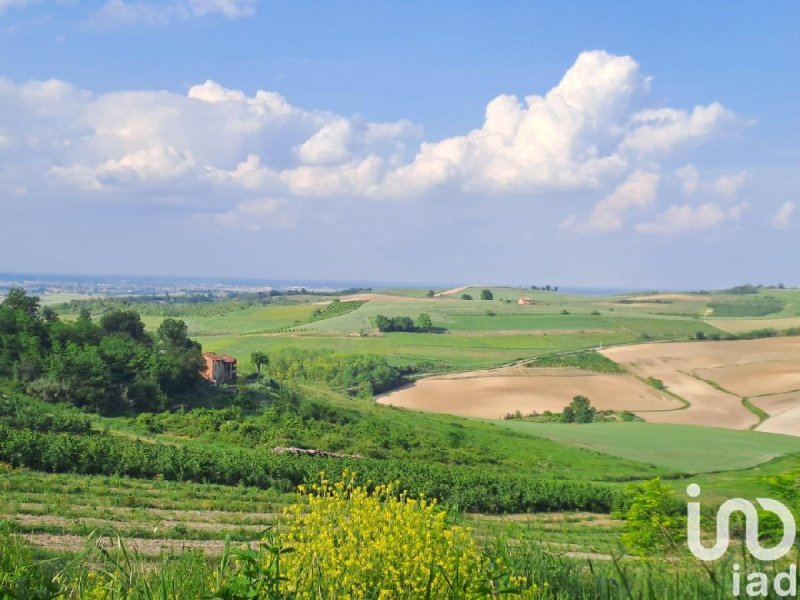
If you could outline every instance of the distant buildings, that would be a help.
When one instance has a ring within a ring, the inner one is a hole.
[[[518,300],[518,305],[531,305],[535,303],[528,297],[520,297]]]
[[[226,382],[231,382],[236,380],[237,372],[236,370],[237,364],[235,357],[228,355],[221,355],[211,352],[206,352],[202,354],[205,361],[205,368],[200,374],[205,378],[215,384]]]

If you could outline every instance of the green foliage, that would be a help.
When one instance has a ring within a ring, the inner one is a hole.
[[[19,397],[8,397],[2,396],[0,400],[0,422],[12,428],[21,429],[27,429],[45,432],[65,432],[77,434],[88,433],[91,428],[91,424],[87,416],[74,409],[57,406],[45,406],[27,401]]]
[[[404,316],[396,317],[389,317],[379,314],[374,317],[375,326],[382,332],[411,332],[415,331],[415,326],[413,320],[409,317]]]
[[[88,313],[83,311],[73,323],[62,322],[52,315],[47,318],[39,315],[38,300],[17,289],[7,297],[0,306],[0,375],[13,376],[18,383],[27,385],[30,392],[50,402],[66,402],[91,411],[107,414],[118,414],[151,410],[174,405],[186,394],[196,389],[200,379],[198,373],[203,364],[199,344],[189,339],[186,326],[182,321],[167,319],[160,325],[154,338],[147,334],[138,313],[131,310],[116,310],[103,315],[100,328],[93,324]]]
[[[53,577],[53,573],[50,573],[35,561],[31,549],[18,537],[10,533],[4,523],[0,522],[0,598],[10,600],[14,599],[27,600],[45,600],[57,597],[59,588]]]
[[[645,555],[674,550],[685,541],[686,520],[684,515],[685,505],[676,499],[674,491],[659,480],[655,479],[631,486],[627,490],[627,507],[621,514],[625,521],[624,532],[622,539],[628,550],[634,553]]]
[[[403,372],[396,367],[392,366],[382,357],[366,355],[342,354],[323,350],[317,351],[286,350],[273,354],[268,369],[274,378],[280,380],[305,379],[310,381],[323,382],[352,396],[369,396],[395,388],[405,382]]]
[[[713,317],[760,317],[779,312],[784,309],[784,303],[778,299],[770,296],[757,296],[751,299],[731,301],[725,300],[717,300],[709,303],[708,305],[713,311]]]
[[[50,472],[115,475],[149,479],[157,477],[170,480],[267,487],[288,492],[298,485],[314,482],[320,471],[357,470],[360,482],[384,483],[399,482],[399,488],[454,504],[463,510],[481,512],[518,512],[563,510],[610,511],[620,499],[617,489],[609,485],[577,481],[540,479],[524,474],[499,473],[494,469],[467,468],[426,462],[285,455],[242,448],[221,448],[214,446],[179,446],[168,444],[146,443],[99,434],[79,436],[11,429],[0,425],[0,460],[12,465]]]
[[[721,293],[727,294],[740,295],[759,294],[759,287],[749,284],[744,284],[746,285],[741,285],[721,291]]]
[[[265,352],[261,351],[256,351],[251,353],[250,357],[251,363],[256,367],[259,377],[261,374],[261,368],[269,364],[269,356]]]
[[[526,365],[532,367],[575,367],[593,372],[604,373],[624,373],[625,369],[615,362],[601,354],[593,350],[562,354],[552,354],[539,357]]]
[[[429,332],[433,328],[433,324],[430,316],[426,313],[421,313],[415,321],[415,325],[417,329],[422,332]]]
[[[306,323],[310,323],[322,320],[328,319],[347,314],[360,307],[367,302],[362,300],[340,301],[337,297],[333,301],[324,308],[315,310],[311,317],[302,322]]]
[[[569,405],[565,407],[560,418],[562,423],[582,423],[580,424],[592,423],[595,419],[597,410],[591,404],[588,398],[582,395],[576,395]]]
[[[480,295],[481,300],[493,300],[494,297],[492,291],[488,289],[485,289],[481,290]]]
[[[661,391],[665,391],[667,388],[666,384],[661,379],[650,376],[645,379],[645,383],[649,386],[657,390]]]
[[[389,317],[379,314],[375,316],[373,320],[376,327],[382,332],[430,332],[433,328],[433,324],[430,315],[426,313],[422,313],[414,320],[407,316]]]
[[[470,294],[466,294],[466,293],[461,295],[461,299],[464,300],[472,300],[473,298]]]

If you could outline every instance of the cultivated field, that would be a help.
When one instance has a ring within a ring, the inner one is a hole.
[[[426,378],[402,389],[391,392],[378,398],[379,403],[405,408],[464,416],[498,419],[516,411],[528,414],[549,411],[558,413],[577,395],[589,396],[595,407],[601,410],[661,411],[678,409],[683,406],[679,401],[648,386],[634,376],[627,374],[595,374],[573,369],[535,369],[521,367],[514,369],[505,369]]]
[[[690,405],[684,410],[658,413],[642,412],[638,414],[650,422],[702,425],[739,429],[754,428],[760,424],[759,415],[748,409],[743,398],[757,396],[767,399],[772,395],[779,395],[800,390],[800,337],[783,337],[743,341],[648,344],[604,349],[603,354],[641,377],[652,377],[661,380],[668,390],[686,400]],[[790,413],[775,424],[768,420],[761,425],[761,430],[800,435],[800,429],[790,427],[794,413]],[[781,400],[781,415],[800,405],[795,395]]]

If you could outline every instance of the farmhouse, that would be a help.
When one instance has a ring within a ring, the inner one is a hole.
[[[205,363],[205,367],[201,373],[203,377],[215,384],[222,383],[228,381],[235,381],[236,377],[236,367],[237,363],[236,358],[230,355],[221,355],[211,352],[204,352],[203,356]]]
[[[528,297],[520,297],[518,300],[518,305],[531,305],[535,303]]]

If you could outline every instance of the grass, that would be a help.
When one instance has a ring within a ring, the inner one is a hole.
[[[547,355],[536,359],[526,365],[530,367],[574,367],[594,372],[603,373],[623,373],[627,371],[614,361],[595,351],[585,351],[576,353]]]
[[[282,305],[253,306],[234,311],[227,314],[212,316],[183,316],[177,317],[185,321],[189,329],[189,333],[192,337],[226,335],[242,335],[296,326],[311,318],[315,310],[320,307],[309,304],[290,304]],[[150,331],[155,330],[165,317],[144,315],[142,319]]]
[[[535,423],[515,420],[502,422],[502,426],[512,430],[619,457],[638,461],[686,473],[694,473],[746,469],[791,453],[800,453],[800,438],[752,431],[740,431],[694,426],[654,424],[641,422],[621,423],[598,423],[587,425]]]
[[[771,416],[762,409],[751,402],[749,398],[745,397],[742,400],[743,405],[752,413],[758,418],[758,423],[754,424],[750,429],[755,429],[765,421]]]

